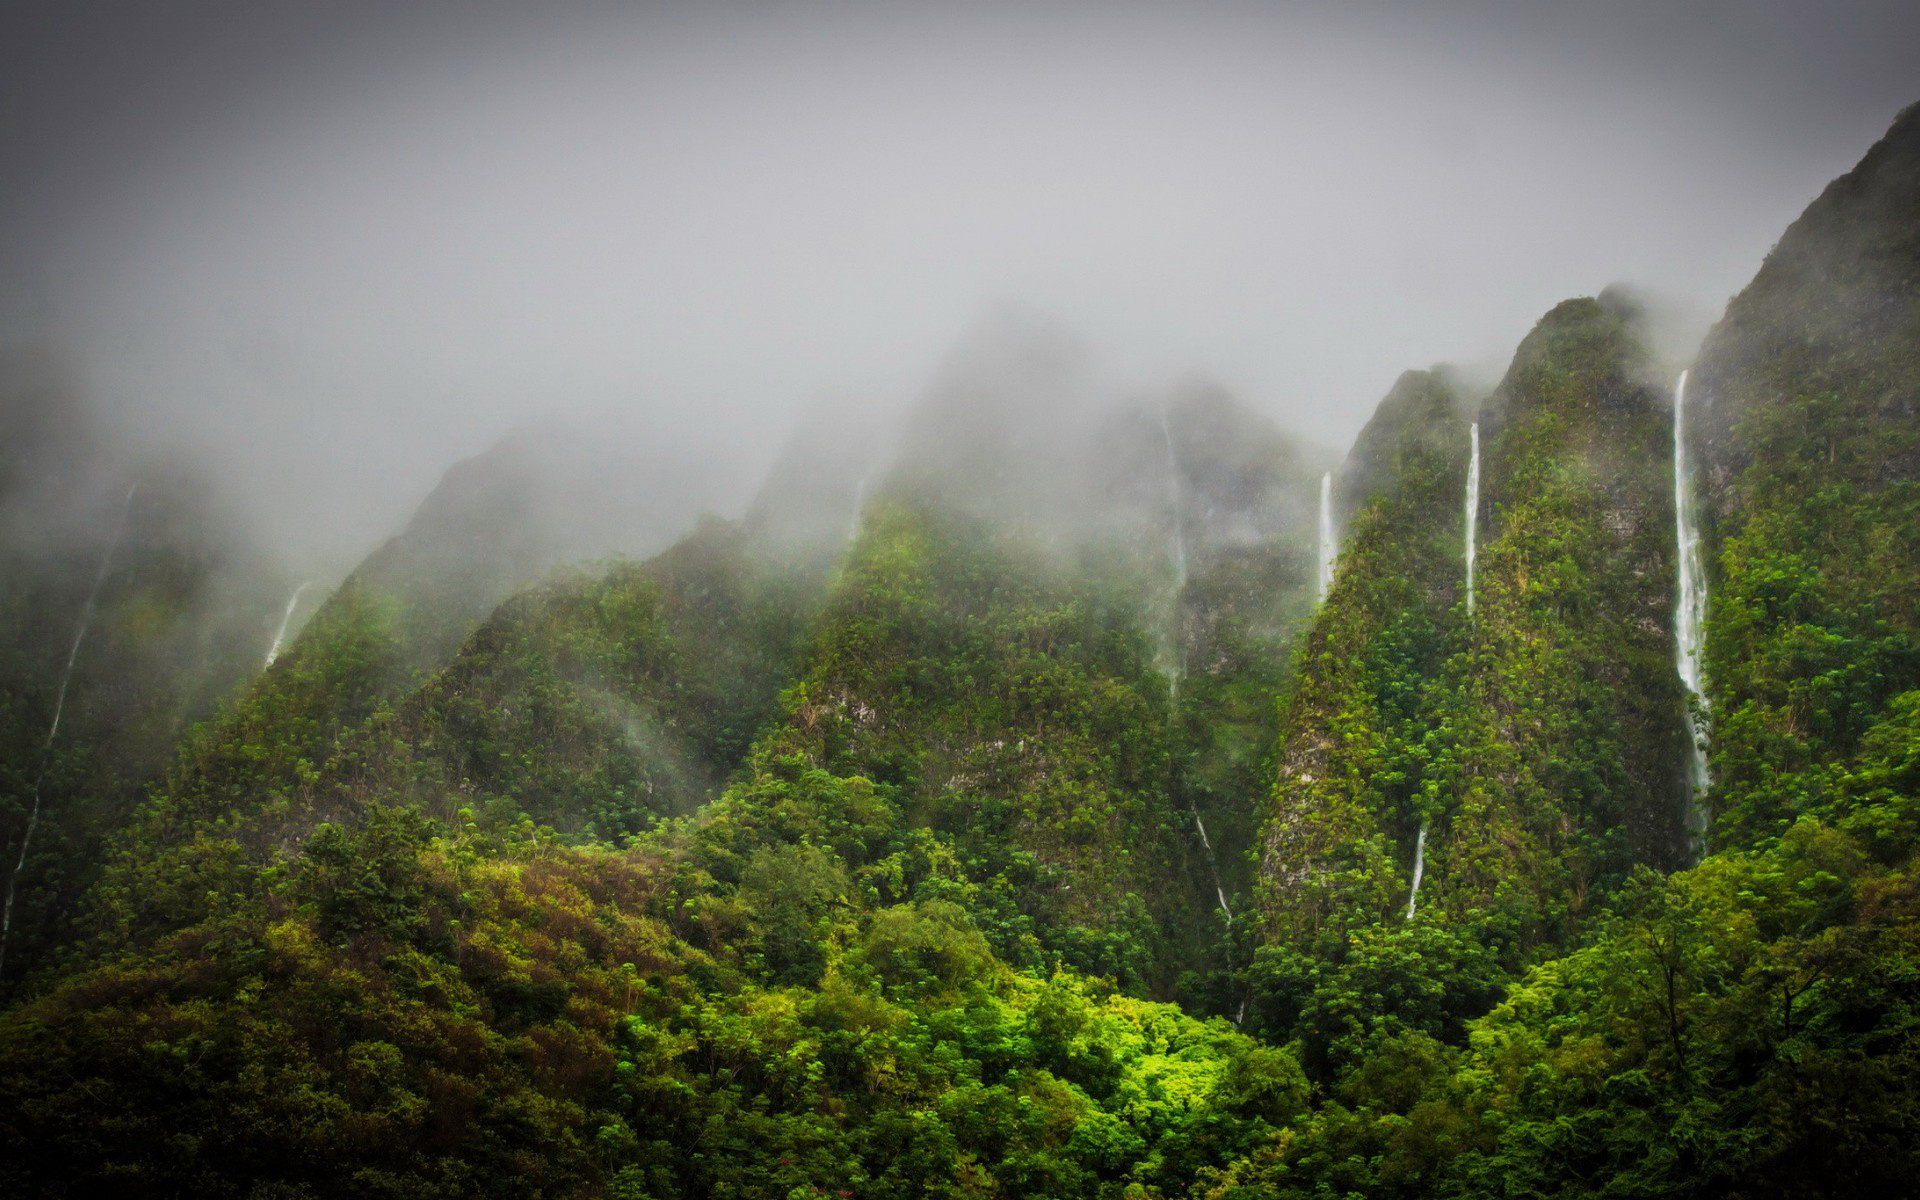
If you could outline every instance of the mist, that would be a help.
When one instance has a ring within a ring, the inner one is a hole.
[[[1205,378],[1309,444],[1345,448],[1402,369],[1447,361],[1488,376],[1540,313],[1560,299],[1628,280],[1664,315],[1661,351],[1682,360],[1785,225],[1920,92],[1911,56],[1920,18],[1902,3],[1537,5],[1456,0],[1445,4],[870,5],[861,3],[464,5],[61,4],[11,10],[0,48],[0,349],[55,361],[62,397],[117,456],[192,461],[296,571],[346,568],[398,528],[448,468],[518,428],[559,423],[685,468],[690,505],[736,517],[804,422],[847,407],[893,422],[935,387],[941,362],[987,315],[1013,304],[1071,329],[1114,392],[1153,393]]]

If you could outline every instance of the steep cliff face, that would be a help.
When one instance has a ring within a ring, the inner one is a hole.
[[[1085,968],[1164,988],[1187,949],[1157,938],[1156,931],[1211,900],[1198,875],[1179,868],[1186,823],[1170,799],[1165,693],[1139,607],[1127,596],[1077,578],[989,526],[913,502],[886,498],[868,508],[865,526],[822,614],[800,682],[787,694],[788,714],[757,758],[756,776],[779,775],[768,763],[776,753],[875,795],[883,812],[840,851],[858,868],[891,857],[906,865],[909,894],[962,896],[1010,960],[1039,963],[1056,954]],[[823,827],[848,820],[840,785],[797,802],[807,821]],[[762,787],[755,783],[712,810],[717,831],[747,821]]]
[[[1920,493],[1915,444],[1920,128],[1912,114],[1791,231],[1702,351],[1689,401],[1717,524],[1709,653],[1720,852],[1682,866],[1687,748],[1672,629],[1676,585],[1672,379],[1652,365],[1619,298],[1566,301],[1530,332],[1492,398],[1468,412],[1445,373],[1404,374],[1330,482],[1339,572],[1316,606],[1318,463],[1216,388],[1115,401],[1047,336],[992,339],[957,356],[883,478],[833,430],[792,454],[743,527],[710,520],[654,559],[518,581],[581,543],[546,540],[539,473],[496,460],[461,473],[220,717],[186,738],[95,889],[95,943],[56,957],[0,1021],[0,1190],[225,1194],[815,1194],[1202,1195],[1907,1195],[1920,1171],[1920,630]],[[0,443],[0,719],[0,781],[17,831],[23,795],[68,804],[51,828],[127,798],[130,775],[225,676],[258,663],[286,581],[261,596],[244,546],[219,537],[186,484],[72,488]],[[76,616],[95,630],[69,681],[72,752],[43,753]],[[67,823],[21,894],[55,898],[88,849]],[[28,520],[52,499],[84,516],[54,539]],[[1238,1020],[1239,1032],[1142,999],[1153,994]],[[73,435],[25,421],[37,451]],[[16,948],[51,949],[45,919]]]
[[[392,675],[387,688],[401,690],[446,663],[472,629],[508,596],[533,585],[559,564],[608,557],[644,559],[660,552],[691,529],[702,512],[724,494],[723,479],[702,473],[696,456],[673,452],[670,447],[597,438],[591,431],[558,427],[518,430],[482,454],[452,466],[418,508],[404,530],[370,554],[347,581],[348,608],[369,603],[385,609]],[[331,603],[315,614],[314,623],[324,625],[334,617]]]
[[[1708,473],[1716,535],[1705,670],[1713,709],[1713,845],[1739,848],[1771,842],[1802,814],[1838,818],[1851,809],[1863,747],[1871,740],[1903,737],[1898,698],[1920,688],[1920,219],[1920,108],[1909,108],[1855,169],[1831,184],[1792,226],[1707,339],[1692,377],[1706,408],[1696,449]]]
[[[1478,547],[1474,612],[1464,604],[1469,427],[1439,377],[1409,373],[1383,403],[1339,474],[1336,493],[1348,511],[1334,586],[1317,618],[1283,720],[1275,806],[1261,844],[1265,918],[1274,937],[1297,945],[1428,908],[1463,918],[1502,913],[1514,933],[1530,940],[1553,936],[1635,863],[1675,864],[1683,852],[1683,701],[1674,674],[1669,620],[1673,573],[1669,406],[1623,313],[1611,303],[1577,299],[1553,309],[1522,344],[1506,377],[1478,416],[1484,454],[1475,523]]]
[[[1448,658],[1461,647],[1465,488],[1469,433],[1442,378],[1429,372],[1407,372],[1386,397],[1335,478],[1346,515],[1335,584],[1312,625],[1282,717],[1277,784],[1259,849],[1262,914],[1271,936],[1303,947],[1342,942],[1347,929],[1376,923],[1407,904],[1415,845],[1423,822],[1443,804],[1435,756],[1451,727],[1446,683]]]
[[[1760,460],[1821,466],[1857,487],[1875,488],[1920,477],[1920,257],[1920,223],[1913,218],[1920,191],[1920,104],[1907,109],[1853,170],[1833,181],[1786,230],[1750,284],[1735,297],[1702,346],[1693,376],[1701,398],[1696,448],[1712,482],[1714,507],[1728,521],[1767,507],[1771,475],[1749,471]]]
[[[1684,853],[1684,703],[1675,672],[1670,618],[1675,578],[1671,489],[1671,412],[1667,394],[1622,313],[1601,302],[1574,299],[1554,308],[1527,337],[1479,422],[1485,452],[1477,606],[1454,709],[1460,728],[1451,794],[1432,849],[1436,903],[1458,910],[1500,907],[1538,936],[1585,911],[1592,891],[1615,884],[1633,862],[1675,865]]]
[[[1315,530],[1319,464],[1306,449],[1217,387],[1191,384],[1130,426],[1145,444],[1134,486],[1160,488],[1174,540],[1171,546],[1160,522],[1149,522],[1162,563],[1177,554],[1177,574],[1161,624],[1174,683],[1173,723],[1176,731],[1175,789],[1181,803],[1193,812],[1195,836],[1206,831],[1194,869],[1212,875],[1230,908],[1243,907],[1253,882],[1251,847],[1262,816],[1275,701],[1287,681],[1298,634],[1311,617],[1315,596]]]
[[[1356,438],[1334,476],[1334,516],[1337,529],[1346,530],[1371,500],[1401,485],[1408,471],[1419,469],[1416,460],[1450,461],[1457,456],[1465,468],[1467,448],[1464,438],[1478,401],[1470,402],[1448,369],[1436,368],[1430,371],[1406,371],[1395,383]]]
[[[744,532],[714,518],[666,552],[643,564],[621,564],[601,575],[562,575],[505,602],[467,639],[446,667],[352,738],[337,756],[340,769],[329,790],[365,802],[403,803],[450,824],[470,819],[494,829],[528,818],[569,838],[617,842],[668,817],[692,814],[714,798],[744,758],[755,734],[777,714],[776,694],[790,681],[820,594],[754,554]]]
[[[102,841],[124,823],[186,730],[258,671],[288,586],[278,568],[222,506],[202,474],[191,466],[141,462],[88,429],[83,406],[52,353],[16,352],[0,360],[0,910],[0,989],[15,983],[62,940],[81,896],[97,875]]]
[[[1121,395],[1102,384],[1082,348],[1055,327],[1002,313],[978,329],[955,350],[909,421],[887,471],[864,491],[871,515],[875,502],[906,501],[914,510],[976,527],[1043,563],[1047,573],[1135,610],[1126,620],[1148,635],[1163,689],[1144,682],[1168,721],[1171,774],[1156,785],[1182,827],[1167,843],[1174,863],[1148,873],[1203,900],[1186,942],[1217,939],[1226,915],[1251,886],[1249,859],[1270,750],[1273,704],[1286,678],[1297,633],[1312,611],[1318,464],[1310,451],[1219,387],[1194,380],[1155,396]]]
[[[109,943],[158,934],[206,918],[211,897],[249,894],[263,868],[295,854],[324,822],[356,826],[377,808],[405,808],[431,818],[444,828],[495,832],[538,825],[571,840],[615,842],[710,802],[744,758],[754,736],[777,712],[776,694],[790,679],[820,594],[752,553],[741,530],[714,519],[665,554],[598,573],[561,574],[501,604],[438,669],[407,691],[391,696],[391,621],[350,588],[335,595],[329,619],[311,625],[292,654],[182,745],[177,760],[116,846],[88,924]]]

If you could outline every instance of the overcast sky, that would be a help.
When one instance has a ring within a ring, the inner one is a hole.
[[[1807,202],[1920,96],[1920,4],[1888,3],[1346,3],[925,4],[807,3],[569,4],[12,1],[0,16],[0,337],[57,341],[108,419],[154,444],[205,448],[273,534],[349,557],[395,526],[450,461],[545,413],[615,414],[627,436],[698,440],[726,430],[733,455],[763,463],[805,408],[829,397],[911,398],[948,348],[990,306],[1011,302],[1079,329],[1115,379],[1140,387],[1204,373],[1303,435],[1344,447],[1401,369],[1435,362],[1498,363],[1551,303],[1626,279],[1704,327]]]

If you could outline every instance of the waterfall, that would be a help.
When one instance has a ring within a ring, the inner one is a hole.
[[[849,543],[857,539],[862,525],[862,518],[867,495],[877,467],[870,469],[861,476],[856,485],[847,538]]]
[[[1704,836],[1707,816],[1703,802],[1709,782],[1706,749],[1706,707],[1700,658],[1707,594],[1707,586],[1691,471],[1687,456],[1685,426],[1685,398],[1688,372],[1680,373],[1674,396],[1674,499],[1676,519],[1678,598],[1674,617],[1677,671],[1689,698],[1687,727],[1690,741],[1687,824],[1696,847]]]
[[[1169,491],[1172,504],[1170,555],[1174,572],[1174,628],[1169,639],[1169,650],[1172,661],[1169,671],[1170,690],[1176,703],[1184,673],[1184,659],[1178,619],[1188,578],[1187,552],[1184,541],[1184,494],[1177,456],[1171,435],[1167,409],[1163,405],[1158,414],[1165,449]]]
[[[1425,845],[1429,828],[1429,819],[1423,817],[1417,836],[1411,885],[1406,915],[1410,921],[1416,913],[1418,893],[1424,876],[1424,857]]]
[[[1184,541],[1184,497],[1177,455],[1171,435],[1168,413],[1164,405],[1158,413],[1163,438],[1173,510],[1172,533],[1170,549],[1175,576],[1175,604],[1177,613],[1188,579],[1187,553]],[[1217,903],[1227,922],[1231,924],[1233,915],[1218,872],[1217,858],[1198,808],[1189,797],[1189,810],[1203,849]],[[1174,662],[1170,677],[1170,688],[1173,701],[1177,706],[1181,679],[1184,673],[1184,658],[1179,648],[1179,635],[1176,627],[1173,650]]]
[[[1159,414],[1164,443],[1174,510],[1172,537],[1172,552],[1177,589],[1184,591],[1188,575],[1187,553],[1184,541],[1184,499],[1178,462],[1171,436],[1167,411],[1163,406]]]
[[[265,657],[263,669],[272,666],[278,655],[289,627],[290,621],[302,594],[312,585],[312,581],[306,581],[296,587],[286,605],[280,622]]]
[[[9,874],[4,901],[0,906],[0,971],[3,971],[18,878],[25,866],[42,805],[42,789],[51,761],[51,752],[56,740],[77,658],[96,609],[99,594],[108,575],[113,557],[122,539],[137,485],[128,491],[112,536],[103,552],[82,609],[80,618],[59,682],[51,721],[41,749],[41,761],[31,792],[30,808],[18,855]]]
[[[1198,811],[1190,802],[1190,809],[1209,867],[1218,905],[1230,925],[1233,919],[1233,914],[1218,875],[1217,860],[1205,827]]]
[[[1334,535],[1332,512],[1332,477],[1330,471],[1322,476],[1320,491],[1319,526],[1319,599],[1324,601],[1329,593],[1333,577],[1337,551]]]
[[[1470,454],[1465,497],[1465,577],[1467,613],[1471,616],[1475,607],[1475,571],[1477,551],[1477,514],[1479,503],[1480,477],[1480,449],[1479,428],[1477,421],[1470,424]]]

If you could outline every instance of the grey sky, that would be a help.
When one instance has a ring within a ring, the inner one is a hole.
[[[1402,367],[1499,361],[1549,304],[1626,279],[1665,299],[1700,331],[1821,185],[1853,163],[1920,88],[1920,7],[1910,3],[964,4],[103,4],[80,1],[9,6],[0,40],[0,322],[8,339],[51,335],[79,359],[87,388],[113,421],[153,443],[209,448],[270,532],[331,556],[352,556],[395,525],[450,461],[543,413],[614,415],[629,436],[725,445],[740,465],[764,465],[799,413],[825,396],[910,398],[969,324],[1000,301],[1048,313],[1083,332],[1116,380],[1141,387],[1206,373],[1303,435],[1344,447]]]

